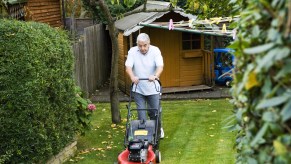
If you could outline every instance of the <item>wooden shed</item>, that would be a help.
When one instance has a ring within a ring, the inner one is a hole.
[[[214,69],[213,60],[214,60],[212,51],[213,47],[212,40],[213,42],[212,35],[207,35],[205,33],[185,28],[176,28],[169,30],[168,23],[171,18],[175,22],[181,22],[182,24],[189,21],[189,19],[196,19],[196,16],[190,15],[180,11],[173,11],[169,12],[160,12],[140,13],[128,16],[116,22],[116,26],[120,31],[118,36],[119,46],[119,86],[121,91],[128,92],[130,88],[131,81],[125,71],[125,63],[128,51],[131,47],[136,46],[136,38],[139,33],[144,32],[150,36],[151,44],[160,48],[164,61],[164,70],[160,78],[164,89],[163,88],[163,93],[172,92],[211,89],[214,85]],[[147,6],[148,9],[161,9],[168,8],[170,4],[166,2],[148,1]]]
[[[62,11],[63,1],[59,0],[8,0],[6,1],[2,1],[2,4],[4,4],[6,9],[9,16],[10,17],[21,20],[28,21],[32,21],[46,23],[53,27],[59,27],[63,26],[63,20],[61,12]]]

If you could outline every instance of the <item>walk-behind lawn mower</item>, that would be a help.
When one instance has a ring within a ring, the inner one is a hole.
[[[131,88],[129,102],[127,106],[128,113],[127,114],[127,119],[125,136],[124,141],[125,150],[119,154],[118,159],[118,164],[155,164],[161,162],[161,154],[159,150],[160,130],[161,129],[160,124],[161,112],[160,99],[159,102],[159,109],[131,109],[131,104],[133,97],[133,93],[132,89],[133,85],[131,85]],[[134,110],[137,114],[137,110],[144,110],[148,111],[151,110],[155,110],[156,115],[155,120],[143,120],[133,119],[133,112]],[[156,80],[155,83],[157,82],[161,85],[160,81]],[[161,96],[161,86],[159,91]],[[147,79],[139,79],[142,80],[149,80]]]

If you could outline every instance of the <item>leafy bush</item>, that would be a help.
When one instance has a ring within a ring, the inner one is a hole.
[[[291,73],[291,2],[288,0],[265,1],[250,0],[242,2],[242,9],[238,38],[231,47],[236,50],[236,63],[235,84],[232,88],[237,122],[235,126],[239,131],[237,138],[237,151],[238,149],[237,163],[275,163],[286,164],[291,162],[291,83],[290,79]]]
[[[70,43],[67,38],[67,35],[63,31],[51,28],[47,25],[33,22],[22,22],[2,19],[0,22],[0,103],[0,163],[5,161],[11,163],[42,163],[52,156],[56,154],[69,143],[75,139],[75,135],[78,128],[76,113],[76,103],[75,86],[73,78],[73,58]]]

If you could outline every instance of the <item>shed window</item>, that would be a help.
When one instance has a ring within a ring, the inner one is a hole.
[[[201,38],[200,34],[190,33],[183,32],[182,35],[182,49],[185,50],[190,50],[201,49]]]

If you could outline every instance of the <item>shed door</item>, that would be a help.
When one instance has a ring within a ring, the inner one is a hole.
[[[190,33],[186,32],[182,32],[181,35],[181,42],[180,73],[180,78],[181,76],[180,82],[180,86],[190,86],[201,85],[203,82],[203,54],[201,50],[202,46],[203,47],[200,34]]]
[[[163,57],[164,63],[164,69],[160,79],[162,83],[163,87],[171,87],[180,86],[180,55],[179,51],[180,47],[179,40],[180,42],[180,38],[179,32],[175,31],[171,31],[162,29],[154,28],[150,28],[149,31],[150,38],[151,42],[151,44],[156,46],[160,48]]]

